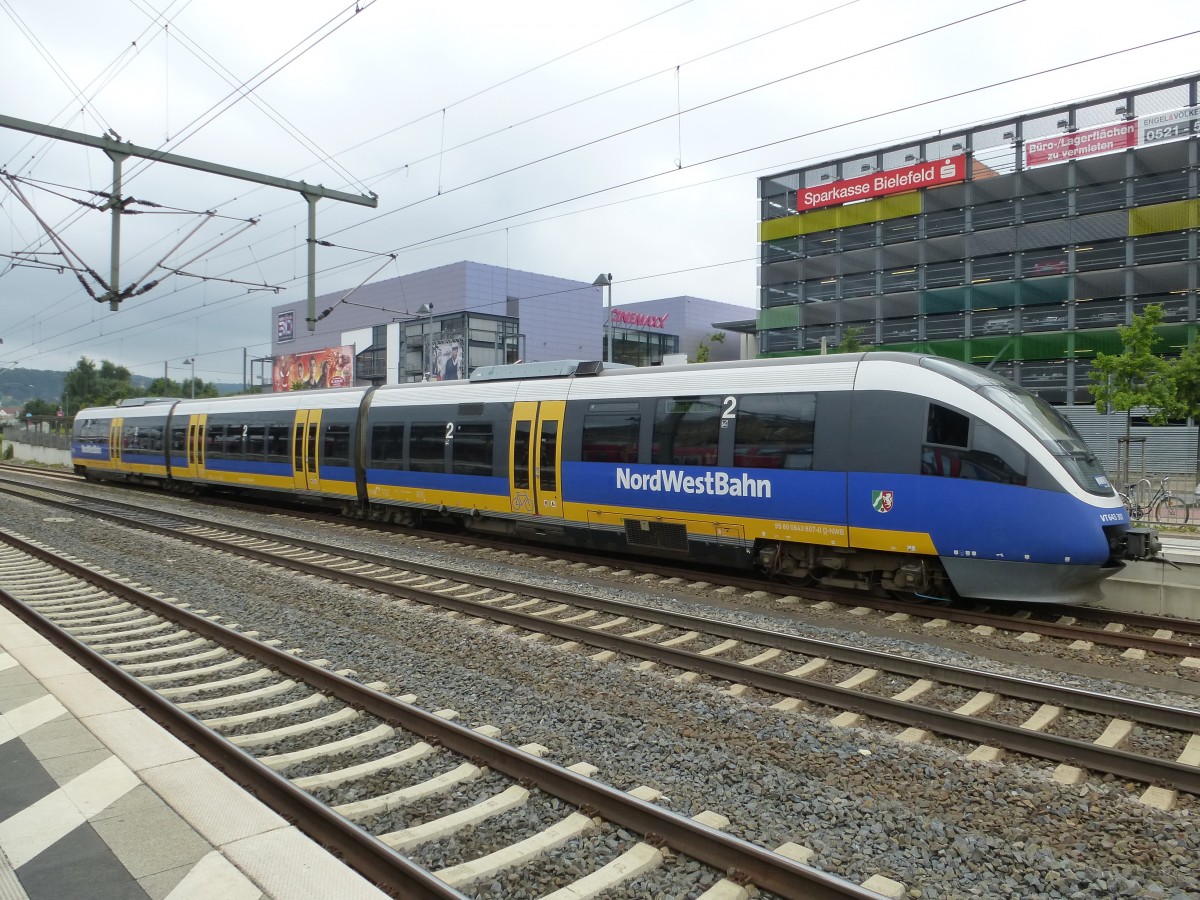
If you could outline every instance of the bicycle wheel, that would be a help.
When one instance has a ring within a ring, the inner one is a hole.
[[[1161,525],[1183,526],[1187,524],[1189,513],[1189,507],[1181,498],[1174,496],[1168,496],[1159,500],[1154,507],[1152,515],[1153,521]]]

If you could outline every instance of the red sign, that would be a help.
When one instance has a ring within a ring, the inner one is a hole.
[[[1078,157],[1088,156],[1132,147],[1138,145],[1138,122],[1129,121],[1094,128],[1074,133],[1027,141],[1025,146],[1027,166],[1033,166],[1059,162]]]
[[[612,309],[611,319],[614,324],[623,324],[655,328],[664,328],[669,314],[659,316],[628,312],[618,309]]]
[[[877,172],[824,185],[800,189],[797,198],[797,211],[803,211],[886,195],[909,192],[919,189],[965,180],[966,174],[966,156],[960,155],[906,167]]]

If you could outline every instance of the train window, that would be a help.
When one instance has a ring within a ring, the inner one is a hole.
[[[266,454],[269,461],[285,463],[289,461],[289,426],[285,424],[267,426],[266,433]]]
[[[546,491],[557,491],[557,453],[558,421],[543,421],[541,427],[540,449],[538,465],[539,481],[539,489]]]
[[[737,411],[733,465],[747,467],[789,469],[812,469],[816,405],[816,396],[812,394],[785,394],[781,395],[745,395],[740,398]]]
[[[225,458],[225,427],[220,425],[213,425],[209,424],[206,429],[204,436],[205,448],[205,456],[210,459],[220,459]]]
[[[928,475],[1022,485],[1026,483],[1027,460],[1025,454],[1016,443],[988,424],[977,420],[972,431],[969,418],[963,414],[931,403],[926,443],[922,448],[921,473]]]
[[[940,444],[964,448],[968,446],[970,420],[966,415],[937,404],[930,404],[928,416],[926,442],[932,444]]]
[[[186,452],[187,425],[174,426],[171,430],[171,449],[173,453],[182,454]]]
[[[322,463],[329,465],[350,466],[350,424],[330,424],[325,426],[322,449]]]
[[[490,476],[493,471],[493,452],[494,443],[493,426],[489,423],[459,423],[455,430],[451,448],[451,469],[454,474]]]
[[[585,415],[582,432],[581,461],[588,462],[633,463],[638,462],[640,419],[639,404],[635,401],[590,402]]]
[[[372,430],[371,441],[371,459],[374,466],[387,469],[401,469],[403,465],[404,437],[404,424],[390,424],[388,425],[375,425]]]
[[[246,428],[246,453],[249,458],[261,459],[265,456],[266,448],[266,425],[251,425]]]
[[[513,488],[527,490],[531,487],[530,476],[529,458],[531,445],[531,423],[527,421],[518,421],[515,426],[514,437],[513,462]]]
[[[720,396],[658,399],[656,406],[652,452],[652,463],[679,465],[716,465],[717,461],[722,406]]]
[[[446,427],[444,423],[435,424],[415,424],[411,426],[409,451],[410,471],[443,473],[445,469],[445,443]]]

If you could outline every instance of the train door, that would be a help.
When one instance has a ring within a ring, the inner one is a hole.
[[[296,410],[293,428],[292,453],[294,484],[297,490],[320,491],[318,448],[321,414],[321,410],[302,410]]]
[[[207,415],[203,414],[189,416],[186,437],[186,466],[183,473],[183,477],[199,479],[204,476],[204,461],[205,435]]]
[[[561,517],[563,513],[561,497],[561,467],[562,421],[566,401],[547,401],[543,402],[517,402],[514,407],[514,422],[510,446],[510,502],[512,511],[548,517]]]
[[[110,424],[109,447],[110,454],[109,459],[112,468],[118,470],[122,468],[122,453],[123,445],[122,441],[123,419],[118,417],[113,419]]]

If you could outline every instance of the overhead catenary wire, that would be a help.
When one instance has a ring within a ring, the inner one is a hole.
[[[427,246],[434,241],[452,240],[471,232],[500,222],[509,221],[524,216],[534,215],[545,210],[559,207],[641,183],[649,181],[669,172],[656,172],[641,178],[626,181],[593,191],[584,192],[549,204],[545,204],[518,212],[511,215],[493,219],[460,229],[410,243],[396,249],[399,253],[412,249]],[[855,122],[868,120],[918,106],[937,102],[946,98],[961,96],[1001,84],[1011,83],[1012,79],[1002,81],[946,95],[921,103],[886,111],[873,116],[850,120],[823,128],[801,134],[795,135],[752,147],[741,148],[731,153],[712,156],[707,159],[697,161],[685,167],[693,169],[714,161],[752,152],[768,147],[784,144],[815,134],[825,132]],[[1148,44],[1143,44],[1132,48],[1128,48],[1079,61],[1066,65],[1077,65],[1087,62],[1112,56],[1118,53],[1122,53],[1156,44],[1162,42],[1152,42]],[[1026,78],[1052,71],[1056,71],[1066,66],[1057,66],[1036,73],[1032,73],[1019,77]],[[349,268],[350,264],[330,267],[320,270],[324,273],[336,271],[340,269]],[[1174,40],[1194,33],[1173,36],[1162,40]],[[351,230],[353,227],[330,233],[336,234]],[[631,202],[628,200],[618,200],[613,203]],[[259,262],[272,257],[262,257]],[[230,298],[231,301],[242,298]],[[679,271],[688,271],[686,268]],[[288,253],[292,252],[289,248]]]

